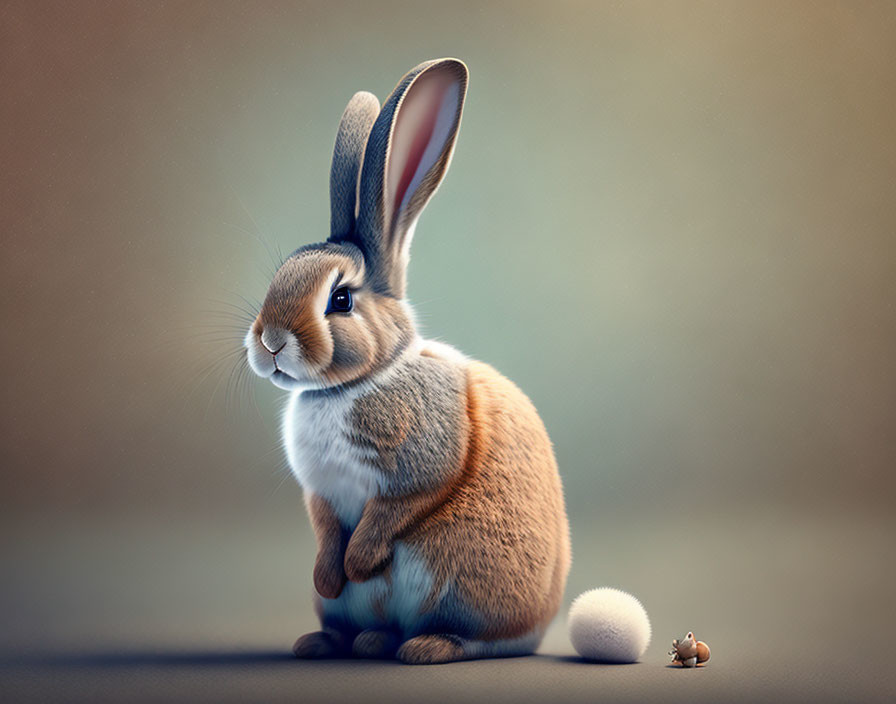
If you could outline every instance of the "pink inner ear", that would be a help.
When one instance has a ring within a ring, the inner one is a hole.
[[[392,205],[392,212],[396,213],[413,178],[418,168],[432,136],[439,112],[441,100],[432,100],[426,106],[424,114],[413,115],[417,124],[412,127],[414,129],[413,138],[407,148],[407,152],[402,155],[405,159],[401,175],[396,187]],[[399,114],[398,123],[402,123],[403,114]],[[412,112],[403,106],[402,113]],[[396,133],[400,125],[396,124]]]

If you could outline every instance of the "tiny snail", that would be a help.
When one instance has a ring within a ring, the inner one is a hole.
[[[687,668],[694,667],[698,665],[706,663],[710,658],[710,650],[707,644],[701,641],[696,640],[692,632],[688,632],[687,636],[681,640],[676,639],[672,641],[672,649],[668,653],[672,658],[672,663],[678,663]]]

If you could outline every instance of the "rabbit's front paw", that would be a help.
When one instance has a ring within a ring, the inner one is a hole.
[[[345,574],[340,553],[335,551],[322,551],[318,553],[313,572],[313,579],[315,588],[319,595],[328,599],[335,599],[340,595],[347,580]]]
[[[366,581],[383,571],[391,557],[391,545],[381,540],[365,540],[363,536],[356,533],[350,540],[345,554],[344,567],[345,574],[350,581],[358,583]]]

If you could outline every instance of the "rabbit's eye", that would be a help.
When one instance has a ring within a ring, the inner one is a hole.
[[[341,287],[336,289],[331,293],[326,313],[337,312],[350,312],[353,306],[353,302],[351,292],[347,287]]]

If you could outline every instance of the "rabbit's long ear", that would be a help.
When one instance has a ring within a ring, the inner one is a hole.
[[[459,127],[468,78],[467,67],[457,59],[439,59],[420,64],[404,77],[384,104],[369,136],[361,174],[356,238],[370,267],[370,284],[383,293],[403,298],[410,242],[417,219],[445,175],[451,158]]]
[[[354,235],[357,209],[359,176],[368,136],[380,110],[379,100],[369,92],[358,92],[353,96],[344,112],[339,125],[333,155],[330,180],[331,218],[331,232],[330,241],[338,242],[353,239]]]

